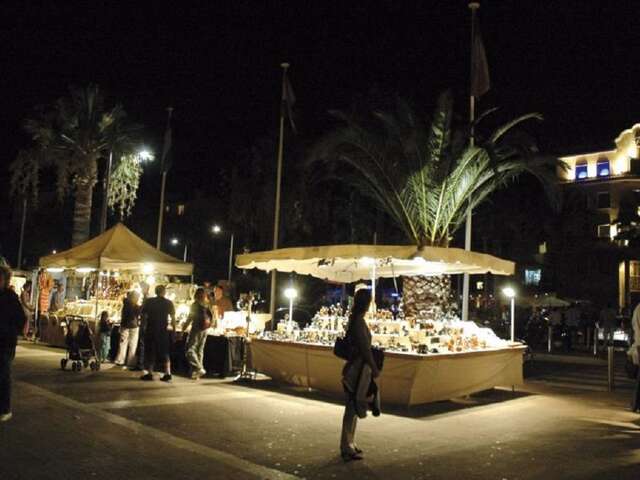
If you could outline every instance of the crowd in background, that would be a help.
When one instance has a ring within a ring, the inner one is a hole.
[[[156,365],[161,363],[164,373],[160,380],[171,381],[171,356],[172,346],[179,338],[177,327],[175,308],[172,301],[165,298],[166,290],[162,284],[155,287],[155,296],[150,296],[148,285],[140,293],[136,291],[129,291],[123,301],[117,352],[111,352],[112,325],[107,312],[102,312],[98,325],[99,341],[99,358],[101,362],[109,362],[112,356],[116,366],[135,371],[142,371],[142,380],[153,380],[153,372]],[[225,294],[223,287],[218,285],[209,291],[197,287],[187,320],[182,326],[182,334],[188,334],[185,351],[191,370],[191,377],[196,380],[206,374],[203,364],[204,349],[208,329],[213,326],[223,317],[225,312],[233,310],[232,302]]]

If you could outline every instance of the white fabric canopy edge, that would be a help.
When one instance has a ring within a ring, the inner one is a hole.
[[[268,271],[274,270],[309,275],[326,280],[348,283],[371,278],[374,261],[376,277],[386,278],[405,275],[430,275],[467,273],[474,274],[492,273],[498,275],[512,275],[516,269],[513,262],[482,253],[468,251],[457,248],[425,247],[421,249],[411,245],[398,246],[386,245],[330,245],[328,246],[296,247],[238,255],[235,263],[238,268]]]

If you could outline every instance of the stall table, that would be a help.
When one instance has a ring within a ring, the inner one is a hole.
[[[244,337],[216,335],[209,334],[206,341],[203,361],[204,367],[208,375],[212,374],[226,377],[238,372],[242,369],[242,364],[245,346]],[[171,353],[172,367],[174,371],[185,373],[189,372],[189,365],[185,355],[186,351],[186,337],[182,337],[177,342],[173,344]],[[156,365],[156,368],[160,369],[161,365]]]
[[[244,349],[245,344],[244,337],[234,336],[221,336],[209,335],[205,344],[204,359],[204,367],[207,373],[217,374],[224,377],[229,376],[241,370],[243,361]]]
[[[507,347],[464,352],[425,355],[385,352],[384,368],[378,382],[384,403],[406,406],[410,406],[451,399],[500,386],[512,387],[524,383],[522,373],[524,345],[517,343]],[[253,369],[278,381],[342,396],[341,373],[344,362],[335,356],[330,346],[256,339],[250,345]]]

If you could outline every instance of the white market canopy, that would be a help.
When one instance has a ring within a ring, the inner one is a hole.
[[[267,271],[293,272],[335,282],[349,283],[372,278],[375,265],[375,277],[389,278],[399,276],[454,274],[468,273],[473,274],[492,273],[498,275],[513,275],[515,267],[513,262],[488,255],[456,248],[426,247],[419,249],[415,246],[363,245],[332,245],[322,246],[288,248],[238,255],[236,261],[236,267],[244,269],[256,269]]]
[[[572,304],[569,301],[559,298],[554,294],[552,295],[545,294],[543,295],[524,299],[523,301],[533,307],[546,308],[561,308],[568,307]]]
[[[168,275],[192,275],[193,265],[177,259],[155,248],[137,236],[121,223],[119,223],[102,234],[68,250],[40,258],[39,265],[45,268],[82,269],[136,271],[147,273],[158,273]]]

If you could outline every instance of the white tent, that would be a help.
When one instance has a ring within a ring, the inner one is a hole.
[[[568,307],[572,304],[569,301],[559,298],[554,294],[552,295],[545,294],[540,296],[530,297],[523,301],[533,307],[544,308],[561,308]]]
[[[153,272],[168,275],[192,275],[193,265],[177,259],[155,248],[137,236],[123,224],[119,223],[102,234],[68,250],[40,258],[39,263],[41,267],[50,268],[107,270],[134,271],[149,273]]]
[[[363,245],[331,245],[324,246],[286,248],[282,249],[238,255],[236,262],[237,268],[268,271],[293,272],[304,275],[309,275],[325,280],[346,283],[369,279],[373,276],[387,278],[398,276],[457,274],[465,273],[476,274],[492,273],[498,275],[513,275],[515,263],[489,255],[456,248],[426,247],[419,249],[415,246]]]

